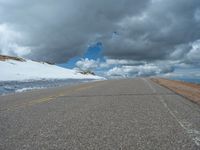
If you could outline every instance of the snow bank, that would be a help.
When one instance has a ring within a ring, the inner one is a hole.
[[[4,61],[0,61],[0,67],[1,71],[0,76],[0,81],[18,81],[29,80],[54,79],[87,79],[102,80],[105,78],[101,77],[92,75],[84,75],[79,73],[74,70],[63,68],[55,65],[51,65],[46,63],[42,63],[29,60],[24,61],[24,62],[13,60],[8,60]]]

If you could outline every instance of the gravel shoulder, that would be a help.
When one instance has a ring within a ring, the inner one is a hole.
[[[171,80],[167,79],[159,78],[155,78],[151,79],[151,80],[158,84],[163,86],[171,90],[176,93],[185,97],[193,102],[194,102],[200,105],[200,85],[191,83],[187,83],[187,82]]]

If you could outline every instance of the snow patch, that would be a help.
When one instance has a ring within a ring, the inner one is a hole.
[[[63,68],[55,65],[51,65],[46,63],[31,61],[32,60],[27,60],[23,62],[18,61],[14,60],[8,60],[4,61],[0,61],[0,66],[1,72],[0,77],[0,81],[15,81],[34,80],[43,80],[62,79],[85,79],[104,80],[105,78],[93,75],[84,75],[80,73],[79,73],[75,70]]]
[[[38,89],[44,89],[44,87],[28,87],[30,88],[25,88],[19,89],[14,92],[19,93],[31,90]]]

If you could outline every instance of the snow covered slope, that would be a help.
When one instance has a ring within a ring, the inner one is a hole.
[[[0,81],[13,81],[32,80],[51,79],[89,79],[100,80],[105,78],[97,76],[91,75],[84,75],[79,73],[74,70],[63,68],[60,67],[55,65],[51,65],[46,63],[42,63],[29,60],[21,61],[9,59],[5,60],[0,60]]]

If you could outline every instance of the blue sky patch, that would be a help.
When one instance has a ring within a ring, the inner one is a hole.
[[[75,67],[76,67],[76,62],[82,59],[84,59],[88,58],[90,61],[90,59],[102,61],[104,60],[104,58],[102,54],[102,43],[100,42],[98,42],[94,44],[89,46],[86,52],[83,56],[84,57],[77,56],[72,58],[67,62],[62,64],[58,64],[58,66],[59,66],[72,69]]]

